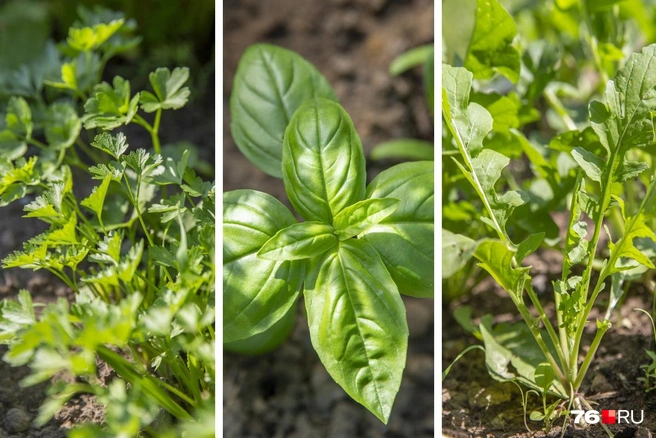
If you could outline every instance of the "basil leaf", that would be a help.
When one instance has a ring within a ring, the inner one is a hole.
[[[257,167],[268,174],[279,178],[283,177],[281,169],[283,134],[296,109],[309,99],[320,97],[336,100],[334,92],[324,77],[306,60],[294,52],[269,44],[256,44],[248,48],[240,60],[234,81],[230,103],[231,123],[230,128],[233,139],[243,154]]]
[[[432,161],[423,161],[400,164],[380,173],[368,186],[366,194],[367,198],[397,198],[401,201],[395,212],[365,232],[363,238],[377,250],[402,294],[419,297],[432,297],[434,286],[434,167]]]
[[[390,198],[384,199],[369,199],[361,201],[341,211],[335,218],[333,224],[336,234],[340,240],[345,240],[364,232],[390,215],[398,208],[399,200]]]
[[[305,266],[303,262],[287,261],[269,261],[257,257],[257,253],[263,245],[280,230],[295,223],[295,219],[286,207],[270,195],[252,190],[238,190],[224,193],[223,214],[223,302],[224,309],[223,328],[224,343],[250,337],[266,330],[283,317],[298,297]]]
[[[339,104],[325,99],[317,99],[306,102],[297,110],[287,128],[283,148],[283,178],[288,198],[296,210],[306,219],[331,223],[335,215],[345,208],[363,199],[365,191],[366,177],[365,163],[362,145],[349,116]]]
[[[265,243],[259,251],[257,255],[261,258],[269,260],[295,260],[308,258],[312,256],[321,254],[337,244],[337,237],[335,236],[333,227],[327,224],[316,222],[305,222],[294,224],[281,230]]]
[[[362,240],[353,239],[339,243],[338,247],[313,261],[305,283],[304,294],[312,344],[330,375],[352,398],[366,407],[383,422],[387,423],[395,396],[399,388],[406,358],[408,330],[403,303],[394,283],[374,248]]]

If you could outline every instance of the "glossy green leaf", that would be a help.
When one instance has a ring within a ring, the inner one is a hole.
[[[478,79],[491,79],[496,72],[505,76],[512,82],[518,82],[520,68],[520,56],[518,51],[511,45],[517,34],[516,26],[512,17],[504,8],[498,0],[477,0],[476,21],[473,33],[464,65]]]
[[[137,112],[139,99],[139,93],[131,98],[130,83],[118,75],[113,80],[112,86],[106,82],[102,82],[94,87],[92,96],[84,105],[85,113],[83,120],[86,129],[99,128],[106,130],[112,130],[122,125],[126,125],[130,123]]]
[[[295,210],[308,220],[332,223],[334,216],[347,207],[364,198],[366,180],[365,161],[361,142],[348,114],[338,103],[324,99],[317,99],[306,102],[295,113],[286,130],[282,157],[283,177],[286,193]]]
[[[240,60],[234,80],[230,102],[231,130],[232,137],[243,154],[258,168],[270,175],[282,178],[282,149],[285,130],[295,112],[305,101],[315,98],[324,98],[336,100],[334,92],[324,77],[306,60],[294,52],[269,44],[257,44],[249,47]]]
[[[615,243],[609,241],[609,248],[612,260],[618,261],[622,258],[626,258],[634,260],[642,265],[651,269],[655,269],[653,262],[649,259],[645,253],[637,248],[634,243],[634,239],[643,238],[648,238],[656,243],[656,235],[648,222],[648,218],[644,212],[645,205],[643,204],[638,212],[630,218],[627,213],[624,202],[621,198],[614,196],[615,201],[619,204],[622,216],[626,225],[624,233],[619,241]],[[609,266],[609,275],[619,271],[620,266]]]
[[[454,67],[442,64],[442,96],[442,107],[444,118],[455,139],[457,146],[465,151],[468,156],[476,156],[483,148],[483,141],[493,127],[493,118],[485,108],[474,102],[470,103],[470,94],[473,78],[472,73],[463,68]]]
[[[583,170],[588,178],[596,182],[601,184],[602,180],[602,176],[605,166],[604,162],[601,159],[585,149],[581,147],[575,147],[572,152],[572,156]]]
[[[63,183],[56,183],[48,190],[25,207],[24,210],[28,213],[23,217],[35,217],[47,222],[61,225],[65,223],[68,219],[70,212],[63,204],[64,198],[67,192]]]
[[[330,375],[353,399],[362,404],[386,424],[392,409],[393,402],[400,385],[406,358],[408,330],[403,303],[393,281],[373,247],[361,240],[347,240],[339,243],[338,247],[313,261],[305,283],[305,300],[312,344]]]
[[[423,297],[432,297],[434,293],[434,164],[428,161],[399,164],[382,172],[367,186],[366,199],[387,198],[398,199],[400,202],[395,212],[364,232],[363,238],[377,250],[401,293],[412,296]]]
[[[250,337],[266,330],[283,317],[298,298],[305,266],[304,261],[270,261],[258,257],[257,253],[263,245],[279,231],[295,223],[295,218],[284,205],[269,195],[251,190],[239,190],[225,193],[223,197],[223,340],[229,342]]]
[[[332,226],[319,222],[304,222],[291,225],[277,232],[272,238],[267,241],[257,253],[258,257],[269,260],[277,261],[306,259],[312,256],[319,255],[336,245],[338,241]]]
[[[138,149],[122,157],[123,163],[124,163],[138,174],[143,177],[147,176],[162,163],[162,157],[158,154],[151,154],[144,149]],[[124,146],[122,144],[120,132],[115,138],[117,142],[118,150],[122,150]]]
[[[106,197],[110,182],[112,181],[110,174],[104,178],[99,186],[94,187],[91,194],[86,198],[80,202],[80,206],[81,205],[88,208],[94,212],[102,223],[102,214],[104,202]]]
[[[435,149],[433,144],[422,140],[412,139],[396,139],[376,145],[370,154],[370,158],[374,160],[394,159],[405,160],[433,160]]]
[[[515,259],[518,264],[521,264],[524,259],[529,255],[533,253],[538,250],[544,239],[546,233],[543,232],[530,235],[518,245],[516,250]]]
[[[530,279],[528,267],[515,267],[514,257],[515,252],[509,249],[506,243],[499,240],[487,239],[483,239],[479,244],[475,251],[474,255],[480,262],[480,266],[488,272],[495,280],[499,285],[516,298],[521,299],[526,281]]]
[[[336,215],[333,224],[336,234],[340,240],[345,240],[367,231],[373,226],[379,223],[393,213],[399,207],[399,200],[391,198],[385,198],[381,199],[369,199],[361,201],[346,208]]]
[[[450,277],[466,265],[469,260],[473,257],[478,242],[463,235],[453,233],[448,230],[442,229],[442,278],[446,279]]]
[[[642,174],[645,170],[649,169],[649,165],[647,163],[643,162],[632,161],[624,160],[620,165],[617,171],[614,175],[614,181],[616,182],[623,183],[632,180]]]
[[[496,93],[473,93],[470,97],[470,102],[474,102],[482,106],[488,110],[493,119],[493,132],[508,133],[511,128],[518,128],[520,124],[519,117],[520,104],[516,99]]]
[[[189,77],[189,69],[186,67],[177,67],[172,71],[167,68],[159,68],[154,72],[150,73],[149,78],[150,82],[155,94],[145,91],[140,93],[141,97],[140,100],[141,108],[146,112],[154,112],[161,109],[177,109],[181,108],[187,103],[190,92],[188,87],[182,87]]]
[[[129,147],[126,136],[121,132],[115,135],[112,135],[107,132],[103,132],[95,137],[94,141],[91,142],[91,146],[95,147],[109,154],[116,159],[118,159],[126,152]]]

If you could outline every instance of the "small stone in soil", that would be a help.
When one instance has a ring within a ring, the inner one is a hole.
[[[642,427],[638,429],[635,435],[635,438],[652,438],[653,435],[652,434],[648,429]]]
[[[11,433],[17,433],[25,431],[29,429],[31,420],[28,414],[23,410],[19,408],[11,408],[7,413],[5,417],[4,426],[7,431]]]

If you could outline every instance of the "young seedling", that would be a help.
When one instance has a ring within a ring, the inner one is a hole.
[[[240,190],[224,193],[223,208],[223,341],[228,342],[249,338],[270,328],[286,314],[303,293],[312,344],[330,375],[355,400],[362,404],[382,421],[387,424],[405,365],[408,333],[404,307],[400,293],[418,297],[431,297],[433,293],[433,163],[426,161],[402,164],[382,172],[367,187],[364,155],[360,139],[348,114],[338,103],[328,83],[312,65],[295,53],[272,45],[258,44],[248,48],[240,61],[231,96],[231,130],[236,143],[253,164],[273,176],[282,177],[289,202],[305,221],[300,223],[280,201],[269,195],[255,190]]]
[[[531,283],[530,268],[521,266],[525,257],[537,249],[543,236],[533,235],[520,242],[512,241],[506,226],[512,211],[523,203],[522,193],[510,190],[502,195],[497,192],[496,183],[510,160],[502,154],[487,147],[485,140],[492,127],[492,117],[486,109],[469,101],[473,75],[464,68],[443,65],[443,116],[460,154],[457,164],[485,206],[485,216],[480,219],[496,233],[496,238],[487,238],[474,242],[463,235],[461,257],[472,256],[507,291],[525,323],[521,326],[501,325],[493,329],[489,317],[481,322],[480,330],[486,349],[486,363],[492,376],[500,380],[516,380],[543,394],[550,394],[569,401],[569,405],[589,407],[581,387],[603,337],[611,327],[610,316],[624,290],[621,283],[628,270],[640,267],[654,269],[653,262],[635,247],[636,239],[656,237],[646,221],[653,213],[654,179],[644,189],[642,199],[635,211],[627,211],[617,185],[631,183],[648,167],[646,163],[627,160],[627,153],[633,148],[646,147],[654,142],[653,112],[655,107],[656,76],[652,67],[656,61],[656,44],[630,56],[626,64],[606,86],[604,102],[594,101],[589,104],[590,125],[599,142],[596,148],[584,143],[571,149],[571,155],[579,167],[577,181],[570,197],[567,234],[562,247],[563,261],[560,281],[554,282],[555,325],[548,317]],[[607,313],[596,321],[595,335],[585,355],[581,356],[583,339],[592,309],[607,283],[610,287]],[[620,212],[624,231],[622,235],[608,235],[607,256],[599,251],[605,216],[615,208]],[[595,259],[603,256],[598,275],[594,274]],[[584,215],[594,224],[590,233]],[[526,295],[532,305],[533,312],[525,302]],[[510,334],[516,337],[512,344],[507,341]]]

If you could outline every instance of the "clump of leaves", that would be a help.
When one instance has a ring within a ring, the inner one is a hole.
[[[224,342],[231,342],[263,333],[288,313],[303,292],[312,343],[327,371],[349,395],[387,424],[405,365],[408,331],[401,293],[418,297],[433,296],[433,197],[433,162],[425,161],[401,164],[382,172],[367,186],[362,145],[350,117],[338,103],[329,84],[311,64],[293,52],[272,45],[258,44],[248,48],[241,60],[234,81],[230,105],[232,135],[240,149],[253,164],[271,175],[282,178],[289,202],[306,222],[301,222],[278,200],[267,194],[252,190],[240,190],[224,193],[223,216],[223,268]]]
[[[4,125],[0,135],[0,206],[23,201],[26,218],[37,218],[49,225],[48,230],[24,242],[24,248],[3,259],[3,267],[50,271],[76,293],[72,303],[60,298],[55,304],[33,304],[29,291],[21,290],[17,301],[5,300],[0,305],[0,342],[9,345],[3,360],[14,366],[29,365],[32,373],[21,382],[25,385],[54,380],[35,423],[42,426],[70,399],[82,393],[94,394],[98,402],[107,406],[104,425],[83,425],[71,431],[69,436],[137,436],[147,428],[160,436],[195,429],[195,436],[213,436],[213,424],[205,419],[213,417],[215,364],[214,359],[214,220],[215,200],[214,183],[202,180],[190,166],[188,149],[179,160],[162,155],[158,132],[163,110],[182,108],[189,97],[187,68],[158,69],[149,76],[153,91],[132,92],[129,81],[118,76],[110,83],[100,81],[104,65],[111,57],[139,43],[122,15],[101,9],[94,12],[82,9],[81,21],[72,28],[65,43],[59,44],[59,53],[33,68],[37,71],[49,70],[48,62],[60,64],[58,80],[41,78],[9,99]],[[154,152],[131,148],[125,134],[110,131],[129,124],[140,124],[151,134]],[[107,385],[100,378],[97,367],[101,360],[118,376]],[[150,123],[141,112],[154,113],[154,121]]]
[[[631,55],[606,86],[603,101],[592,100],[589,104],[587,127],[559,134],[550,145],[557,151],[552,162],[548,153],[542,152],[517,131],[509,131],[518,143],[518,149],[500,147],[495,138],[501,117],[488,98],[472,91],[473,79],[487,80],[499,73],[514,82],[519,80],[520,57],[512,42],[516,32],[513,20],[496,0],[478,2],[477,19],[486,20],[480,31],[494,27],[494,37],[478,40],[478,50],[470,49],[463,67],[443,66],[443,119],[448,131],[444,147],[458,152],[448,157],[484,208],[484,214],[477,219],[487,228],[482,237],[447,231],[444,260],[449,273],[455,273],[473,259],[507,292],[525,323],[492,325],[492,317],[484,317],[475,331],[485,344],[486,364],[491,375],[497,380],[519,382],[545,397],[545,413],[531,417],[549,423],[572,405],[590,407],[580,389],[604,335],[611,327],[611,315],[627,289],[628,282],[654,266],[647,249],[656,238],[648,222],[653,216],[654,178],[640,178],[652,161],[639,151],[654,144],[653,110],[656,85],[652,64],[656,61],[656,44]],[[545,232],[522,233],[530,228],[514,219],[535,197],[538,186],[549,193],[531,212],[536,223],[540,223],[542,214],[554,211],[564,203],[568,217],[565,239],[559,242],[556,235],[550,245],[560,244],[563,259],[560,279],[553,283],[556,322],[550,320],[533,287],[529,266],[521,263],[545,241]],[[515,151],[528,155],[536,179],[545,181],[539,185],[529,178],[527,191],[508,175],[507,168]],[[606,313],[597,318],[595,336],[581,360],[584,331],[590,326],[589,315],[606,286],[609,290]],[[623,198],[624,186],[631,186],[639,201],[628,206]],[[613,233],[606,227],[605,218],[612,214],[620,225]],[[602,232],[606,228],[607,246],[601,252]],[[546,396],[554,396],[561,400],[547,406]],[[474,39],[480,28],[476,23]]]

